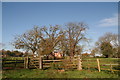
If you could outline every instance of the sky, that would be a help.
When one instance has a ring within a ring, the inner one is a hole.
[[[17,34],[21,34],[27,31],[28,30],[32,29],[35,25],[40,26],[48,26],[49,24],[53,25],[57,24],[59,25],[63,25],[69,22],[86,22],[84,23],[88,24],[89,30],[85,31],[87,32],[86,36],[92,40],[90,43],[89,47],[93,47],[95,42],[97,41],[99,37],[104,35],[107,32],[118,33],[118,3],[116,2],[3,2],[2,5],[2,43],[5,44],[4,48],[8,50],[14,50],[14,49],[10,43],[11,42],[14,40],[14,36]]]

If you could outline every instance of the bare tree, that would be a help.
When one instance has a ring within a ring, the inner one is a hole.
[[[47,54],[45,55],[49,54],[53,54],[52,53],[55,49],[58,44],[61,40],[64,34],[65,33],[61,30],[63,29],[59,29],[61,28],[57,25],[54,26],[50,25],[50,27],[43,26],[45,27],[41,28],[42,35],[43,33],[44,35],[40,37],[44,38],[41,40],[41,44],[39,45],[41,45],[39,49],[39,53],[42,54]]]
[[[69,53],[72,58],[76,53],[77,49],[77,45],[78,46],[80,41],[87,41],[88,40],[85,36],[85,32],[87,28],[88,28],[86,24],[81,22],[77,23],[75,23],[71,22],[67,24],[66,27],[66,35],[68,47]]]
[[[13,46],[17,49],[22,49],[30,51],[32,51],[33,55],[35,54],[35,51],[39,49],[41,40],[41,37],[40,37],[42,34],[39,28],[40,27],[34,27],[33,29],[26,32],[24,34],[15,36],[15,38],[13,42],[12,43]]]

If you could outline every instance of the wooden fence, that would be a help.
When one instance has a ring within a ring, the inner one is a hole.
[[[100,72],[102,70],[110,70],[112,72],[116,71],[120,71],[120,69],[115,69],[119,67],[120,67],[119,64],[112,63],[109,61],[110,62],[106,62],[101,59],[85,59],[81,60],[80,57],[79,57],[75,59],[70,60],[70,59],[54,60],[44,60],[40,57],[36,58],[33,58],[25,57],[23,61],[23,59],[21,60],[15,59],[17,60],[12,59],[14,60],[8,59],[4,59],[2,60],[3,68],[12,66],[14,68],[18,67],[16,66],[18,65],[22,67],[20,68],[26,68],[26,69],[30,68],[34,68],[41,69],[54,67],[66,69],[69,68],[71,69],[72,68],[80,70],[85,69],[91,70],[92,69],[96,69]]]
[[[108,70],[112,72],[115,71],[120,71],[119,69],[115,69],[115,68],[119,68],[120,67],[119,64],[109,63],[111,62],[106,62],[101,59],[95,59],[97,60],[93,59],[95,60],[91,59],[86,59],[88,60],[82,60],[82,65],[84,69],[86,67],[88,70],[93,69],[97,69],[100,73],[102,69],[103,70]],[[86,64],[86,62],[87,62],[87,63]]]
[[[2,69],[11,69],[20,68],[24,68],[24,63],[23,65],[24,61],[25,60],[21,60],[13,59],[15,60],[11,59],[2,59],[1,65],[2,63]]]

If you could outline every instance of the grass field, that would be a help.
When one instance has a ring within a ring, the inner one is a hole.
[[[13,69],[3,70],[3,74],[2,72],[3,78],[118,78],[120,77],[119,73],[120,75],[120,71],[116,71],[112,72],[108,70],[101,70],[101,72],[98,72],[97,68],[92,68],[86,69],[88,66],[87,64],[92,64],[90,65],[89,66],[89,67],[93,67],[93,65],[96,67],[97,67],[96,58],[90,58],[86,60],[90,60],[90,59],[94,61],[83,62],[83,67],[86,68],[81,71],[75,70],[77,69],[71,70],[61,71],[63,72],[53,69],[49,68],[49,69],[42,70],[36,69]],[[100,59],[100,63],[101,65],[106,64],[110,64],[108,63],[114,64],[118,64],[119,62],[119,60],[118,59],[108,58],[98,58]],[[105,68],[109,68],[111,66],[102,66]],[[117,70],[120,70],[119,66],[117,66]]]
[[[50,70],[44,70],[30,69],[20,69],[18,70],[4,70],[3,73],[3,78],[117,78],[120,76],[116,73],[112,73],[108,71],[100,71],[102,72],[94,71],[84,70],[80,71],[74,70],[72,72],[72,70],[61,72],[56,71],[58,70],[54,70],[48,69]]]

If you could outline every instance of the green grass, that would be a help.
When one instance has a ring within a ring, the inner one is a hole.
[[[83,71],[73,70],[74,71],[71,70],[63,72],[59,72],[56,70],[50,70],[52,69],[44,70],[30,69],[21,69],[17,70],[3,70],[3,78],[118,78],[118,74],[112,73],[107,71],[106,73],[106,71],[102,71],[100,72],[96,71],[82,70]]]

